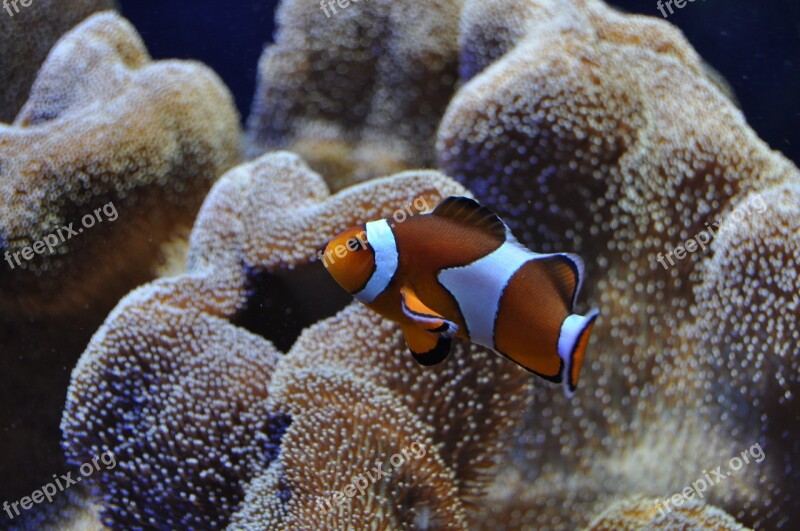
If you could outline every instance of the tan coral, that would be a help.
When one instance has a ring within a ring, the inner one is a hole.
[[[518,236],[536,250],[580,251],[589,261],[588,302],[603,307],[577,398],[571,402],[537,385],[525,430],[506,461],[521,471],[505,490],[500,475],[491,492],[495,509],[467,517],[476,528],[583,527],[602,508],[631,494],[658,495],[679,490],[756,443],[763,444],[766,457],[711,488],[707,497],[748,525],[768,527],[798,521],[794,486],[798,468],[791,438],[797,423],[794,355],[797,235],[794,185],[798,170],[755,137],[723,88],[677,31],[657,20],[621,14],[594,0],[480,1],[467,3],[461,34],[463,87],[449,108],[439,133],[439,160],[446,171],[461,180],[513,225]],[[354,222],[387,215],[418,193],[464,192],[435,172],[415,172],[362,184],[335,196],[293,156],[280,154],[237,168],[212,191],[192,234],[188,274],[147,286],[138,294],[148,323],[162,306],[214,317],[226,331],[246,327],[291,352],[280,360],[271,387],[274,410],[292,411],[296,420],[285,436],[287,455],[252,473],[235,525],[290,522],[302,528],[316,516],[309,486],[324,493],[343,487],[339,473],[317,476],[309,469],[341,458],[348,471],[362,458],[386,457],[411,433],[431,439],[466,507],[484,486],[500,440],[480,431],[481,404],[491,402],[483,376],[466,386],[482,386],[479,400],[469,400],[450,376],[423,386],[412,381],[396,330],[354,306],[306,331],[290,350],[299,330],[340,308],[346,298],[325,280],[314,254],[331,235]],[[251,128],[251,140],[259,147],[291,146],[308,154],[316,168],[327,168],[333,187],[405,165],[408,145],[394,133],[348,121],[383,116],[360,107],[344,110],[341,88],[364,78],[338,61],[359,37],[340,32],[359,25],[309,23],[317,4],[286,3],[284,24],[296,24],[265,57],[261,73],[288,66],[290,75],[269,77],[287,97],[263,96],[259,106],[275,105],[275,115]],[[712,256],[697,252],[666,270],[656,258],[719,219],[728,223],[755,192],[770,197],[779,210],[770,223],[760,220],[712,242]],[[327,427],[361,434],[354,420],[377,418],[365,389],[393,404],[406,422],[360,440],[355,448],[314,439],[321,431],[329,441],[346,438]],[[377,490],[350,502],[336,524],[361,525],[369,502],[385,508]],[[326,409],[332,387],[359,400]],[[434,487],[443,490],[446,477],[414,468],[417,477],[436,477]],[[503,429],[514,424],[505,412],[488,421]],[[122,325],[123,305],[100,335]],[[448,411],[458,411],[478,422],[451,422]],[[334,20],[349,20],[362,5],[354,3]],[[707,517],[708,513],[675,514],[680,522]],[[314,448],[311,466],[301,461],[301,448]],[[374,67],[383,55],[354,58]],[[457,352],[450,362],[482,359]],[[650,513],[622,507],[636,520]],[[391,525],[402,521],[387,511],[380,514]],[[342,67],[325,78],[325,62]],[[351,341],[367,352],[340,350]],[[382,14],[395,13],[388,3],[379,3]],[[292,98],[308,79],[310,90]],[[403,115],[386,122],[399,129]],[[307,37],[315,53],[306,55]],[[513,373],[498,383],[513,383]]]
[[[38,71],[51,48],[62,35],[93,13],[112,8],[116,3],[112,0],[41,0],[30,3],[27,7],[17,4],[16,11],[11,3],[8,4],[9,12],[4,9],[0,15],[0,55],[4,59],[0,63],[0,78],[4,87],[0,94],[0,123],[12,121],[25,102]]]
[[[588,519],[602,511],[609,500],[598,498],[598,491],[607,492],[616,488],[614,483],[602,485],[602,477],[568,471],[540,475],[533,484],[527,476],[528,458],[524,454],[516,455],[510,462],[506,460],[499,468],[495,481],[489,489],[471,529],[498,531],[517,531],[523,529],[576,529],[575,520]],[[522,429],[522,438],[527,430]]]
[[[797,346],[800,342],[800,276],[796,267],[800,260],[800,181],[747,195],[737,206],[737,210],[726,219],[715,241],[715,255],[700,265],[701,281],[695,291],[696,303],[692,310],[693,318],[678,331],[679,346],[673,353],[675,370],[663,373],[659,381],[665,395],[658,405],[667,410],[693,408],[697,430],[687,430],[676,421],[663,427],[683,435],[672,440],[673,450],[690,456],[689,464],[715,463],[711,455],[725,456],[715,464],[727,463],[737,457],[742,461],[741,468],[709,492],[709,499],[754,527],[771,527],[776,522],[793,522],[800,519],[800,503],[793,487],[800,479],[800,461],[794,448],[800,411],[797,398],[800,393],[800,363]],[[661,430],[647,430],[639,446],[651,445],[662,434]],[[682,480],[688,476],[685,465],[678,468]]]
[[[110,317],[114,326],[100,331],[75,369],[62,426],[68,458],[75,467],[107,452],[112,452],[117,466],[107,471],[102,469],[86,480],[105,494],[102,514],[106,524],[127,527],[217,527],[224,524],[243,496],[242,485],[277,456],[277,447],[288,419],[271,415],[266,402],[266,388],[279,355],[270,343],[221,319],[184,308],[152,303],[145,288],[127,297]]]
[[[493,478],[495,458],[505,441],[501,434],[512,432],[519,417],[509,412],[521,415],[531,378],[527,373],[486,349],[462,344],[456,345],[446,363],[432,367],[421,367],[409,356],[400,329],[360,304],[353,304],[335,316],[308,329],[298,340],[276,374],[274,387],[297,386],[304,372],[315,367],[332,367],[343,371],[355,378],[393,391],[405,408],[410,409],[423,424],[432,428],[431,438],[442,443],[440,451],[449,469],[454,471],[460,499],[470,507],[480,507],[482,495]],[[306,399],[284,391],[286,407],[302,408],[307,405]]]
[[[275,44],[265,50],[259,65],[259,81],[253,110],[248,123],[249,148],[252,156],[272,149],[289,149],[302,155],[314,169],[324,175],[335,191],[354,182],[413,168],[432,167],[435,161],[434,144],[436,128],[457,80],[457,30],[461,0],[438,0],[431,2],[387,0],[352,1],[346,9],[327,5],[328,19],[316,0],[288,0],[281,3],[277,17],[279,29]]]
[[[794,362],[775,354],[794,347],[795,305],[755,305],[760,276],[754,263],[734,264],[738,300],[748,303],[736,315],[707,312],[725,306],[724,298],[706,307],[707,281],[720,288],[721,276],[702,265],[723,255],[724,238],[712,242],[713,259],[698,251],[664,269],[658,259],[711,225],[730,216],[750,193],[773,190],[800,177],[794,165],[758,139],[717,80],[677,30],[657,19],[617,13],[598,0],[506,0],[491,3],[476,1],[466,3],[462,25],[462,71],[468,80],[454,98],[442,121],[437,145],[441,167],[506,218],[521,240],[537,251],[578,251],[588,262],[587,303],[602,307],[576,401],[548,396],[549,406],[530,415],[530,431],[522,441],[531,488],[547,497],[547,477],[595,476],[595,498],[603,500],[617,488],[654,495],[675,489],[760,440],[774,460],[719,488],[720,504],[748,524],[774,525],[781,520],[769,501],[776,495],[790,504],[790,490],[782,490],[781,459],[795,475],[797,456],[781,453],[788,445],[780,431],[796,428],[793,383],[780,376],[791,373]],[[738,381],[727,388],[712,383],[729,381],[729,376],[770,380],[749,397],[757,402],[754,408],[742,407]],[[784,239],[787,246],[764,249],[779,264],[796,248],[796,234],[787,220],[773,241]],[[741,336],[743,324],[731,327],[734,317],[749,322],[771,321],[782,327],[777,335]],[[551,522],[586,523],[587,514],[563,510],[558,502],[550,505]],[[682,369],[687,360],[697,363],[711,354],[717,359],[703,376]],[[761,362],[781,370],[760,372],[746,349],[774,351]],[[771,420],[759,429],[744,429],[742,421],[763,415]],[[702,328],[692,339],[675,333],[696,319]],[[766,475],[773,490],[752,498]],[[787,285],[797,269],[790,265],[778,277]],[[683,394],[679,403],[663,404],[662,394]],[[664,487],[653,493],[652,476]],[[762,403],[781,403],[767,413]],[[677,433],[685,442],[668,444]],[[536,402],[546,398],[536,389]]]
[[[425,445],[429,457],[408,464],[391,480],[374,484],[366,495],[329,517],[343,526],[365,521],[371,508],[383,507],[387,524],[398,525],[427,521],[461,529],[466,518],[465,505],[475,505],[492,474],[497,454],[519,418],[529,376],[516,366],[480,349],[459,346],[447,365],[426,371],[410,360],[397,327],[355,304],[306,331],[275,369],[271,345],[245,328],[289,346],[300,329],[335,311],[350,300],[326,273],[317,255],[326,242],[346,226],[389,215],[421,196],[432,206],[444,196],[463,192],[462,188],[435,171],[410,172],[374,180],[330,196],[324,182],[295,155],[277,152],[233,169],[216,184],[202,208],[192,235],[186,274],[150,283],[125,298],[110,316],[76,366],[62,426],[68,453],[75,462],[99,450],[118,448],[119,470],[100,487],[110,523],[175,525],[221,523],[232,517],[233,500],[244,500],[232,523],[291,521],[300,527],[314,521],[316,497],[338,489],[351,471],[373,459],[388,459],[416,440]],[[178,422],[205,405],[226,421],[220,428],[242,444],[253,438],[249,413],[257,406],[263,417],[278,419],[273,429],[255,430],[270,441],[283,435],[287,420],[292,420],[282,440],[279,460],[249,458],[250,468],[229,478],[226,502],[211,509],[206,503],[190,509],[182,504],[188,494],[210,501],[214,485],[196,478],[204,463],[181,465],[204,444],[224,463],[227,450],[209,432],[206,419]],[[202,366],[221,367],[245,355],[253,373],[245,380],[219,381],[211,393]],[[172,447],[155,436],[164,429],[172,439],[193,444]],[[269,394],[269,405],[230,403]],[[144,479],[146,469],[164,470],[157,479]],[[179,468],[182,483],[168,479]],[[327,473],[312,481],[321,465]],[[260,495],[266,489],[279,489],[270,496]],[[134,440],[120,448],[117,440]],[[123,495],[134,496],[123,504]]]
[[[272,401],[284,403],[293,421],[281,444],[280,467],[280,486],[262,494],[268,499],[254,499],[242,509],[249,517],[233,520],[244,528],[283,529],[411,529],[416,528],[463,529],[465,524],[464,508],[458,498],[452,470],[447,467],[430,437],[432,430],[403,404],[402,397],[372,381],[356,377],[344,367],[325,365],[298,370],[294,368],[272,387]],[[286,499],[281,503],[269,502],[274,497]]]
[[[633,498],[620,501],[613,504],[591,522],[585,531],[637,531],[642,530],[649,531],[653,530],[676,531],[690,529],[712,529],[720,531],[748,531],[745,527],[739,524],[729,515],[719,509],[696,500],[688,500],[680,506],[671,511],[658,511],[661,499]]]
[[[32,510],[26,511],[10,520],[4,520],[4,529],[11,531],[26,531],[33,528],[39,531],[108,531],[107,527],[102,524],[99,513],[99,507],[91,503],[88,489],[78,485],[58,493],[51,503],[45,503]],[[73,479],[79,475],[79,471],[75,471],[72,475]]]
[[[210,70],[195,63],[172,61],[152,62],[134,29],[115,13],[94,15],[59,40],[43,65],[28,100],[13,124],[0,126],[0,350],[4,370],[0,384],[0,402],[25,405],[0,411],[0,422],[6,430],[0,441],[0,472],[15,479],[0,485],[2,499],[16,500],[47,482],[54,471],[65,470],[58,426],[68,381],[67,367],[72,367],[98,326],[119,297],[143,281],[152,278],[160,260],[159,246],[191,222],[212,182],[239,158],[239,120],[227,89]],[[54,247],[54,255],[35,254],[27,261],[24,250],[60,230],[65,240]],[[97,212],[102,221],[81,231],[83,217]],[[69,238],[61,227],[72,223],[77,234]],[[76,14],[86,2],[75,2]],[[72,11],[60,15],[72,21]],[[34,13],[41,14],[40,7],[30,6]],[[16,37],[34,39],[36,34]]]
[[[152,63],[136,31],[118,15],[107,13],[93,16],[62,38],[52,51],[39,74],[30,96],[12,126],[0,125],[0,246],[4,255],[0,284],[0,312],[4,318],[59,315],[90,304],[105,306],[142,281],[152,277],[159,246],[180,224],[188,225],[213,181],[238,160],[238,117],[228,91],[211,71],[195,63],[169,61]],[[116,208],[120,222],[103,222],[59,242],[54,253],[37,254],[25,261],[25,249],[72,222],[80,232],[83,218],[111,202]]]

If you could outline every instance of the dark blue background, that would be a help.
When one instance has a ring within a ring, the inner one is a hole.
[[[733,87],[750,124],[770,146],[781,151],[800,165],[800,3],[796,0],[697,0],[676,11],[669,19],[681,28],[702,56],[723,75]],[[242,115],[246,119],[255,86],[257,62],[265,44],[272,40],[274,29],[273,16],[277,0],[225,2],[219,0],[162,0],[157,3],[144,0],[121,0],[123,14],[132,21],[142,35],[154,58],[193,58],[208,64],[222,77],[233,93]],[[661,17],[654,0],[619,0],[611,3],[626,10]]]

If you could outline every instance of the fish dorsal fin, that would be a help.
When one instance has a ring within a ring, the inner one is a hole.
[[[481,205],[474,200],[463,196],[450,196],[441,201],[430,214],[452,220],[464,225],[478,229],[494,237],[500,241],[506,241],[508,229],[503,221],[490,209]]]

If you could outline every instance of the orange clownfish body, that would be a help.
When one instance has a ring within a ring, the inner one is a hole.
[[[584,264],[578,256],[566,253],[537,254],[521,245],[495,213],[467,197],[448,197],[431,212],[410,217],[401,223],[385,219],[349,229],[332,240],[326,247],[324,264],[337,283],[374,311],[400,324],[414,359],[424,366],[442,362],[449,354],[452,337],[458,337],[489,348],[549,381],[564,383],[568,396],[574,391],[597,311],[582,316],[571,313],[584,277]]]

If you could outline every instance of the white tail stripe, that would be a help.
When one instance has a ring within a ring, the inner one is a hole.
[[[567,368],[570,368],[572,353],[579,338],[586,325],[586,318],[580,315],[572,314],[567,317],[562,324],[558,342],[558,353]]]
[[[565,368],[565,376],[563,380],[565,392],[569,398],[574,394],[570,388],[570,379],[572,372],[575,351],[577,344],[585,330],[596,318],[599,314],[599,310],[592,310],[589,314],[585,316],[574,314],[569,315],[562,324],[557,347],[559,356],[563,360]]]

